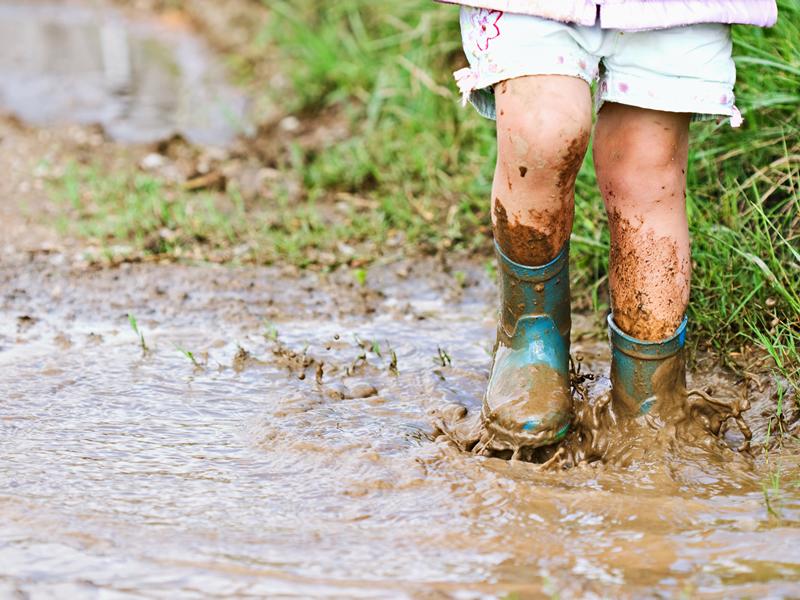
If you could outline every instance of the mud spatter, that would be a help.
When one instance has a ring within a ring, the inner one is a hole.
[[[524,223],[519,220],[511,220],[500,198],[496,198],[494,205],[494,232],[495,238],[503,251],[512,261],[523,265],[534,266],[546,264],[556,256],[560,249],[559,240],[564,237],[564,231],[568,229],[571,224],[571,215],[565,215],[563,211],[554,212],[529,210],[529,222],[537,225]]]
[[[558,187],[563,191],[568,191],[571,193],[585,156],[590,136],[590,131],[582,131],[581,134],[572,140],[562,158],[561,165],[558,174]]]
[[[610,277],[613,289],[612,304],[615,320],[622,330],[638,339],[647,340],[662,340],[673,334],[682,320],[685,310],[683,298],[687,293],[690,265],[681,263],[676,240],[666,237],[658,237],[652,231],[642,232],[642,225],[632,223],[617,210],[610,210],[608,216],[612,237],[610,252]],[[652,283],[654,278],[671,288],[666,291],[663,286],[654,289]],[[658,306],[658,314],[653,310]]]
[[[681,353],[666,362],[654,375],[652,383],[656,393],[656,401],[650,413],[643,415],[631,411],[628,403],[614,394],[607,378],[582,371],[580,363],[572,363],[573,416],[570,432],[561,443],[541,448],[531,448],[525,436],[497,436],[497,429],[505,430],[502,425],[487,421],[487,415],[453,406],[435,416],[437,432],[463,450],[484,456],[521,460],[533,463],[544,469],[561,469],[590,464],[598,464],[625,467],[643,463],[668,462],[668,458],[699,451],[711,452],[716,460],[730,462],[735,454],[724,438],[732,427],[737,428],[736,443],[740,451],[748,451],[751,432],[743,417],[750,406],[747,384],[743,386],[744,395],[719,399],[700,389],[687,390],[683,384],[684,360]]]
[[[484,432],[473,451],[480,453],[487,449],[512,451],[512,458],[516,458],[529,448],[535,448],[559,439],[569,427],[569,415],[567,411],[570,405],[569,390],[561,376],[547,364],[530,364],[523,368],[504,369],[500,365],[515,351],[498,344],[495,354],[494,374],[481,410],[481,422]]]

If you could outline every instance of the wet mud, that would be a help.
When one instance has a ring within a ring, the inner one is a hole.
[[[680,260],[677,242],[669,237],[658,237],[651,231],[644,233],[642,223],[632,223],[613,208],[608,215],[610,227],[613,233],[609,259],[609,277],[613,292],[611,300],[616,321],[620,328],[637,339],[655,341],[666,339],[674,333],[682,321],[687,303],[691,266],[688,262]],[[650,283],[655,280],[661,282],[661,286],[654,288]]]
[[[546,469],[563,469],[585,464],[599,463],[626,468],[643,460],[669,462],[684,452],[700,449],[727,455],[734,450],[749,453],[752,433],[744,418],[751,405],[749,385],[742,383],[737,396],[716,397],[700,389],[687,390],[685,380],[685,360],[682,352],[666,360],[655,372],[651,381],[656,399],[647,414],[640,414],[638,403],[626,397],[623,387],[601,375],[584,371],[586,365],[573,362],[571,381],[574,400],[572,410],[575,416],[569,434],[562,443],[539,449],[530,448],[529,440],[522,436],[516,445],[493,445],[495,425],[488,423],[484,404],[480,420],[472,417],[467,407],[446,409],[438,418],[437,424],[441,433],[462,449],[481,455],[532,462]],[[729,460],[740,460],[731,454]],[[552,389],[545,382],[544,389]]]
[[[486,456],[496,451],[504,454],[510,450],[512,460],[521,459],[529,455],[528,448],[536,448],[556,440],[562,433],[568,420],[567,411],[571,405],[568,387],[559,373],[547,365],[538,364],[522,369],[496,370],[493,384],[489,385],[482,405],[480,419],[480,439],[473,440],[454,437],[453,441],[461,447]],[[540,417],[534,428],[527,429],[522,426],[533,414]],[[511,351],[499,344],[494,359],[500,361],[504,352]],[[465,410],[462,418],[468,417]]]
[[[571,141],[567,147],[566,153],[562,158],[561,166],[558,177],[558,187],[565,193],[570,195],[574,194],[574,188],[576,179],[582,165],[587,149],[591,133],[590,131],[582,131],[580,135]]]
[[[767,375],[745,381],[704,362],[690,376],[689,387],[729,403],[746,395],[753,408],[744,414],[753,431],[750,453],[736,451],[744,441],[737,427],[722,425],[712,444],[672,443],[686,438],[654,423],[620,420],[608,404],[608,348],[594,318],[576,315],[572,349],[583,356],[572,377],[587,396],[575,397],[577,415],[569,452],[533,457],[545,465],[480,455],[460,443],[481,408],[495,326],[496,289],[478,264],[456,264],[466,275],[462,286],[432,261],[418,260],[372,268],[363,288],[347,273],[320,275],[290,269],[141,264],[98,270],[58,254],[23,254],[0,263],[0,453],[0,589],[4,595],[186,594],[288,597],[401,597],[460,598],[564,596],[783,596],[795,594],[800,567],[800,490],[790,485],[800,477],[796,446],[766,444],[778,383]],[[690,395],[686,420],[712,430],[730,410]],[[798,430],[796,398],[783,399],[786,431]],[[127,313],[135,314],[147,347],[145,352],[128,322]],[[786,486],[764,498],[776,469]],[[448,439],[436,425],[446,421],[464,431]],[[638,444],[623,443],[633,430]]]
[[[539,597],[792,597],[800,577],[800,462],[796,440],[800,427],[797,399],[768,369],[745,366],[746,378],[721,369],[704,355],[690,372],[685,394],[669,383],[665,408],[633,419],[611,400],[607,343],[600,315],[575,315],[573,330],[575,413],[572,432],[563,445],[512,459],[514,448],[488,452],[478,446],[480,413],[496,330],[497,291],[480,262],[412,259],[373,266],[360,286],[346,269],[324,275],[285,267],[264,268],[162,263],[159,259],[107,264],[74,240],[59,238],[40,222],[59,213],[43,198],[44,182],[31,178],[31,166],[74,148],[52,131],[36,131],[3,119],[0,193],[3,230],[0,247],[0,597],[534,598]],[[144,111],[146,94],[128,91],[134,110],[121,122],[89,118],[122,140],[131,131],[190,131],[173,114],[174,103]],[[93,130],[71,128],[84,158],[121,152]],[[77,15],[86,48],[98,48],[96,25]],[[51,54],[65,53],[80,42],[67,32]],[[658,375],[658,382],[675,382],[674,364]],[[130,37],[134,57],[140,47],[138,25]],[[76,89],[94,89],[75,74]],[[148,80],[166,82],[158,70]],[[134,314],[141,336],[129,324]]]
[[[111,9],[62,3],[56,9],[45,3],[2,0],[0,4],[0,110],[14,114],[24,121],[40,126],[70,123],[99,125],[108,136],[116,140],[141,143],[159,141],[178,134],[195,143],[223,145],[249,130],[246,101],[243,95],[227,84],[221,66],[214,60],[201,40],[191,33],[188,23],[165,19],[130,19]]]
[[[516,263],[528,266],[538,266],[546,264],[556,257],[561,249],[561,241],[569,238],[569,228],[572,224],[571,215],[567,216],[559,212],[530,210],[525,222],[514,216],[510,217],[501,199],[496,197],[493,208],[494,218],[494,236],[506,256]]]

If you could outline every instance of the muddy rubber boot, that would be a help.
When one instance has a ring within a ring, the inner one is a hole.
[[[611,375],[612,395],[616,406],[622,407],[629,414],[647,414],[655,403],[657,396],[685,388],[686,382],[683,354],[687,321],[686,316],[675,333],[667,339],[655,342],[641,341],[622,332],[609,314],[608,318],[609,334],[612,350]]]
[[[494,448],[518,451],[522,448],[534,448],[554,443],[565,436],[571,421],[571,399],[569,374],[570,314],[570,288],[568,263],[569,245],[565,245],[556,258],[546,265],[535,267],[521,265],[510,260],[495,243],[501,282],[501,311],[490,378],[481,413],[483,424]]]

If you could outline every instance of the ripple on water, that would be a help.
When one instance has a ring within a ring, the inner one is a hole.
[[[19,337],[12,319],[0,316],[0,335],[17,340],[0,352],[1,383],[0,582],[25,591],[87,596],[94,590],[165,594],[172,590],[207,594],[372,597],[464,592],[466,597],[560,592],[567,596],[697,592],[736,594],[790,593],[800,567],[800,496],[788,486],[771,516],[764,503],[765,465],[759,456],[737,471],[701,452],[684,454],[667,464],[638,463],[624,467],[581,467],[562,472],[541,472],[532,465],[470,455],[433,436],[429,412],[453,401],[478,404],[487,375],[491,307],[473,302],[447,306],[428,300],[424,319],[384,310],[367,317],[306,318],[280,323],[279,345],[207,313],[146,330],[152,352],[143,358],[119,314],[65,322],[57,315],[46,316]],[[376,393],[359,397],[325,393],[336,385],[352,388],[367,381]],[[605,370],[603,344],[583,349],[598,372]],[[783,455],[784,478],[798,477],[798,459]],[[196,369],[175,347],[190,348],[206,366]],[[251,354],[233,369],[239,343]],[[389,344],[398,356],[398,374],[391,373]],[[443,366],[437,348],[446,348],[454,364]],[[70,337],[69,349],[58,346],[57,333]],[[365,340],[380,340],[380,357]],[[315,379],[322,363],[322,385]]]

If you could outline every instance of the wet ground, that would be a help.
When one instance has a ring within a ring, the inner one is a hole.
[[[430,413],[454,401],[476,407],[486,380],[493,323],[494,289],[481,271],[467,266],[466,289],[428,263],[401,263],[374,268],[364,289],[348,274],[320,276],[288,270],[169,265],[127,265],[110,271],[72,267],[58,254],[21,265],[5,265],[0,276],[0,384],[3,464],[0,503],[0,581],[4,592],[75,596],[107,591],[119,596],[268,595],[272,597],[498,597],[507,593],[618,596],[795,596],[800,575],[800,490],[789,486],[800,478],[796,447],[762,454],[772,391],[769,380],[762,394],[751,385],[755,456],[697,449],[656,462],[641,461],[622,467],[593,466],[545,473],[534,465],[466,454],[433,432]],[[576,350],[586,355],[588,368],[603,374],[608,356],[602,339],[581,337],[593,321],[578,318]],[[731,375],[695,373],[722,395],[742,388]],[[764,490],[776,470],[784,483],[768,509]],[[135,314],[149,351],[143,352],[126,313]],[[198,367],[180,349],[191,351]]]
[[[629,460],[552,469],[465,452],[436,429],[457,410],[476,413],[487,380],[497,299],[494,283],[476,261],[448,265],[437,259],[391,259],[370,269],[363,286],[346,268],[329,275],[279,268],[145,262],[103,267],[85,257],[85,244],[56,235],[52,222],[57,212],[35,167],[43,158],[56,165],[65,154],[106,155],[129,161],[126,151],[106,139],[118,122],[95,117],[102,128],[31,129],[14,118],[0,117],[0,216],[2,224],[0,279],[0,597],[27,597],[514,598],[551,597],[798,597],[800,574],[800,456],[791,436],[776,444],[775,427],[798,434],[798,400],[783,395],[784,420],[775,421],[780,383],[763,367],[744,377],[720,369],[711,357],[700,357],[688,384],[730,403],[746,396],[753,406],[744,416],[753,432],[750,452],[737,452],[743,436],[732,426],[713,445],[667,445]],[[572,351],[581,357],[588,399],[594,402],[608,389],[608,353],[601,315],[576,315]],[[103,35],[75,11],[79,36],[57,34],[60,24],[31,36],[60,41],[55,56]],[[134,57],[154,30],[129,36]],[[171,108],[159,126],[171,131],[177,123]],[[132,109],[126,127],[148,129]],[[39,69],[34,80],[48,82],[51,70]],[[130,327],[133,314],[144,341]],[[0,3],[0,30],[8,12]],[[0,69],[0,90],[9,81]]]

